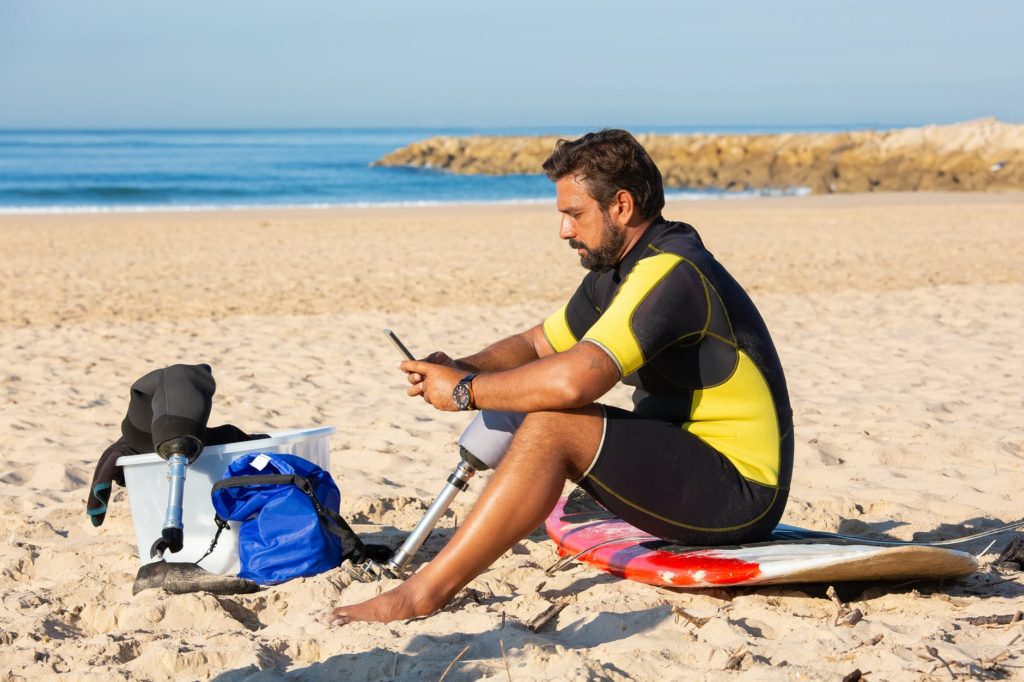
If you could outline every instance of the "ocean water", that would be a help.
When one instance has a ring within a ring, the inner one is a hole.
[[[0,131],[0,213],[180,209],[222,207],[377,205],[409,205],[442,203],[548,201],[554,198],[554,187],[543,175],[463,176],[427,169],[370,167],[371,162],[406,144],[437,134],[558,134],[572,137],[584,130],[510,129],[343,129],[321,130],[218,130]],[[721,132],[781,132],[798,128],[749,126]],[[693,132],[707,128],[637,128],[634,132]],[[672,195],[699,197],[717,193],[676,191]],[[848,129],[852,126],[825,126],[821,130]]]

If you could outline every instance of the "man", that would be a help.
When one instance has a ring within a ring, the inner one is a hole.
[[[328,612],[328,620],[345,623],[354,620],[388,621],[426,615],[444,606],[462,587],[543,522],[556,503],[566,480],[574,481],[615,514],[647,532],[682,543],[705,545],[745,542],[765,537],[779,521],[787,498],[792,466],[792,421],[783,372],[764,322],[745,292],[705,248],[693,227],[661,218],[664,199],[660,172],[641,145],[625,130],[606,130],[571,141],[561,140],[543,167],[556,186],[561,238],[578,252],[582,265],[591,271],[564,308],[536,327],[493,344],[477,354],[454,361],[442,353],[400,364],[413,386],[407,391],[441,410],[474,409],[525,413],[503,460],[466,521],[433,561],[398,587],[371,600]],[[635,387],[633,412],[597,404],[597,400],[620,380]]]

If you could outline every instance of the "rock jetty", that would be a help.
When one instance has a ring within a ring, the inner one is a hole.
[[[741,190],[806,188],[815,193],[932,190],[991,191],[1024,189],[1024,125],[1004,123],[992,118],[959,123],[882,131],[866,130],[831,133],[740,134],[637,134],[663,173],[665,185],[671,188]],[[541,164],[553,148],[558,137],[486,136],[457,137],[439,136],[416,142],[386,155],[373,165],[433,168],[461,174],[505,175],[541,172]]]

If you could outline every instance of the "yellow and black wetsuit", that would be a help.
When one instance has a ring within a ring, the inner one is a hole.
[[[544,322],[545,336],[559,353],[585,339],[603,348],[619,366],[625,383],[635,387],[632,412],[605,406],[605,432],[597,458],[578,483],[615,514],[647,532],[686,544],[725,544],[755,540],[768,535],[780,519],[788,494],[792,465],[792,416],[782,367],[764,321],[744,290],[706,249],[692,226],[657,218],[614,271],[588,274],[566,306]]]

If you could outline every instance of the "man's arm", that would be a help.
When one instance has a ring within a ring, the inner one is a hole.
[[[589,342],[579,342],[563,353],[552,354],[517,368],[500,372],[482,374],[473,380],[473,395],[476,408],[520,412],[576,408],[593,403],[614,386],[621,377],[618,366],[603,348]]]
[[[544,333],[542,323],[530,329],[503,339],[474,354],[457,360],[440,351],[434,352],[422,359],[423,362],[455,368],[467,373],[494,372],[518,367],[555,352]],[[407,376],[408,381],[415,386],[425,380],[423,375],[414,371],[408,371]],[[423,392],[410,391],[410,395],[419,395]]]
[[[495,343],[475,354],[456,360],[458,366],[473,372],[494,372],[516,368],[543,357],[550,355],[555,352],[544,335],[542,323],[521,333],[513,335]]]
[[[526,364],[511,369],[481,374],[473,380],[472,389],[475,404],[478,409],[524,412],[575,408],[592,403],[614,386],[621,376],[618,366],[604,350],[595,344],[584,341],[561,353],[551,353]],[[424,362],[409,362],[399,365],[403,370],[420,374],[425,378],[408,390],[409,395],[422,395],[426,401],[438,409],[453,411],[452,388],[465,374],[465,370]]]

